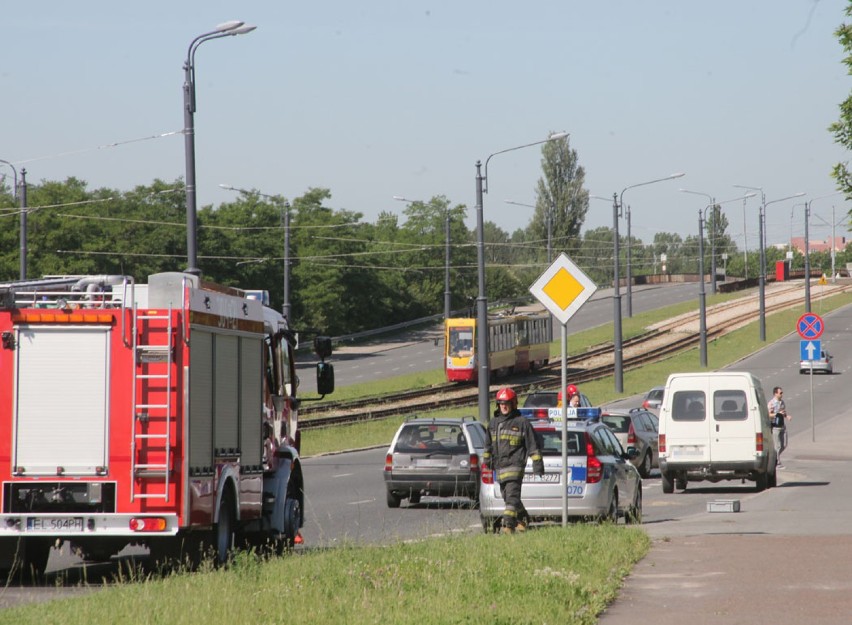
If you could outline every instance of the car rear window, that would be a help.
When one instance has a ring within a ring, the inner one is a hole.
[[[556,407],[558,402],[558,394],[554,392],[550,393],[534,393],[527,396],[522,407]]]
[[[626,433],[629,431],[630,417],[621,415],[603,415],[600,420],[616,433]]]
[[[395,451],[403,453],[414,453],[426,451],[431,452],[440,452],[454,454],[466,453],[468,449],[464,433],[460,425],[434,424],[411,424],[404,427],[401,431],[397,440]]]
[[[543,456],[561,456],[562,452],[562,443],[561,430],[557,429],[540,429],[536,431],[539,439],[539,443]],[[583,432],[573,431],[567,431],[567,451],[568,455],[573,456],[585,455],[585,437]]]

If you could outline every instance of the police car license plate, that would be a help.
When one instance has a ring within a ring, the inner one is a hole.
[[[28,517],[26,524],[26,528],[28,532],[83,532],[83,517]]]
[[[549,473],[539,476],[532,474],[525,474],[523,481],[526,483],[559,483],[560,479],[560,475],[556,473]]]

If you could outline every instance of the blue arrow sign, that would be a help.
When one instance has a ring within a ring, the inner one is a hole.
[[[800,343],[800,360],[804,361],[806,360],[811,361],[819,359],[821,352],[821,340],[802,340]]]

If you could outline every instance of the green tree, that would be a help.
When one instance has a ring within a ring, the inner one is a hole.
[[[548,220],[551,220],[551,230],[553,257],[564,251],[571,258],[581,247],[580,231],[584,223],[589,203],[589,192],[584,189],[585,175],[584,167],[580,166],[576,150],[570,149],[569,136],[543,143],[541,162],[543,175],[536,183],[536,208],[527,230],[531,239],[547,240]]]
[[[840,104],[840,117],[838,121],[830,125],[829,129],[834,135],[835,141],[847,149],[852,149],[852,94]],[[852,25],[844,23],[836,29],[835,33],[844,51],[843,63],[847,68],[847,73],[852,74]],[[831,174],[835,179],[838,189],[843,192],[847,199],[852,198],[852,175],[846,162],[835,164]],[[852,1],[850,1],[845,11],[846,16],[852,16]]]

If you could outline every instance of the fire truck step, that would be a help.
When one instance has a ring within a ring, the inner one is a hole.
[[[141,499],[163,499],[168,500],[168,493],[158,493],[140,494],[136,493],[138,494],[134,494],[134,498]]]
[[[136,375],[137,379],[168,379],[170,378],[169,374],[140,374]]]
[[[136,439],[164,439],[168,438],[169,434],[136,434]]]
[[[144,408],[149,409],[165,409],[170,406],[167,404],[137,404],[136,407],[138,409]]]

